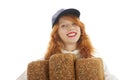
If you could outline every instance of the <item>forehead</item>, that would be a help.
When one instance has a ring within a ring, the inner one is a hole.
[[[68,19],[60,18],[59,20],[59,24],[64,23],[68,23],[72,22],[72,21]]]
[[[75,22],[77,20],[73,17],[69,16],[61,16],[63,17],[59,18],[59,22],[58,20],[59,23],[66,22]]]

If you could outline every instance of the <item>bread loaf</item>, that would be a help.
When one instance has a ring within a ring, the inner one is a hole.
[[[75,65],[76,67],[76,80],[104,80],[104,74],[103,67],[103,63],[101,58],[88,58],[84,59],[76,59]]]
[[[28,64],[27,73],[27,80],[49,80],[49,75],[48,77],[49,73],[48,66],[48,61],[46,60],[38,60],[40,61],[35,61],[31,62]]]
[[[56,54],[52,56],[51,57],[49,61],[49,76],[50,80],[75,80],[75,74],[74,70],[75,72],[74,67],[74,59],[73,55],[66,53],[68,54]]]

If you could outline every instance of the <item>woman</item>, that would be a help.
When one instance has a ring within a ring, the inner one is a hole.
[[[94,50],[94,49],[91,44],[89,39],[85,31],[84,24],[79,20],[80,12],[74,9],[68,9],[66,10],[62,9],[58,11],[53,17],[53,26],[52,24],[53,30],[51,35],[51,39],[49,45],[48,51],[45,57],[45,59],[49,59],[51,55],[55,54],[56,53],[63,53],[67,51],[69,52],[73,51],[72,52],[76,51],[78,52],[77,57],[83,57],[88,58],[86,57],[91,57]]]
[[[54,14],[52,18],[52,27],[53,29],[51,34],[51,38],[48,48],[47,53],[45,55],[45,60],[49,60],[49,58],[53,55],[57,53],[71,53],[76,54],[76,57],[79,58],[84,58],[93,57],[94,49],[92,45],[88,36],[85,31],[85,27],[83,23],[81,22],[79,18],[80,14],[80,12],[76,9],[72,9],[73,8],[69,9],[61,9]],[[108,68],[104,67],[105,79],[106,80],[117,80],[116,78],[111,75],[110,74],[107,69]],[[26,73],[26,72],[22,74],[17,80],[27,80]]]
[[[48,50],[45,56],[45,59],[48,60],[49,60],[49,59],[53,54],[58,53],[72,53],[76,54],[76,57],[79,58],[85,58],[92,57],[94,52],[94,49],[92,45],[88,36],[85,31],[85,27],[83,23],[81,22],[79,18],[80,14],[80,12],[76,9],[61,9],[53,15],[52,20],[52,26],[53,30],[51,34],[51,39],[49,45]],[[107,69],[105,65],[104,64],[104,68],[105,80],[116,80],[116,79],[112,74],[111,76]]]

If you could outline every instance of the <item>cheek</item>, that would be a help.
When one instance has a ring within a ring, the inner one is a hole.
[[[63,30],[58,30],[58,33],[61,39],[63,39],[65,36],[66,32]]]
[[[81,29],[79,28],[76,30],[78,31],[78,35],[81,36]]]
[[[79,28],[79,32],[81,36],[81,30]]]

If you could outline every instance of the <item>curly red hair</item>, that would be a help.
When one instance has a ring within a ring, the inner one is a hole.
[[[63,18],[70,20],[74,22],[79,26],[81,30],[81,34],[80,38],[77,43],[77,48],[79,51],[79,55],[80,53],[81,57],[86,58],[91,57],[93,52],[94,52],[94,49],[92,45],[88,36],[85,31],[85,27],[83,23],[79,20],[79,18],[73,15],[68,14],[61,17],[65,17]],[[51,35],[51,39],[48,46],[47,53],[45,55],[45,59],[48,60],[49,60],[49,58],[53,55],[57,53],[62,53],[61,50],[63,47],[63,43],[58,33],[59,22],[57,22],[53,27],[53,29]]]

